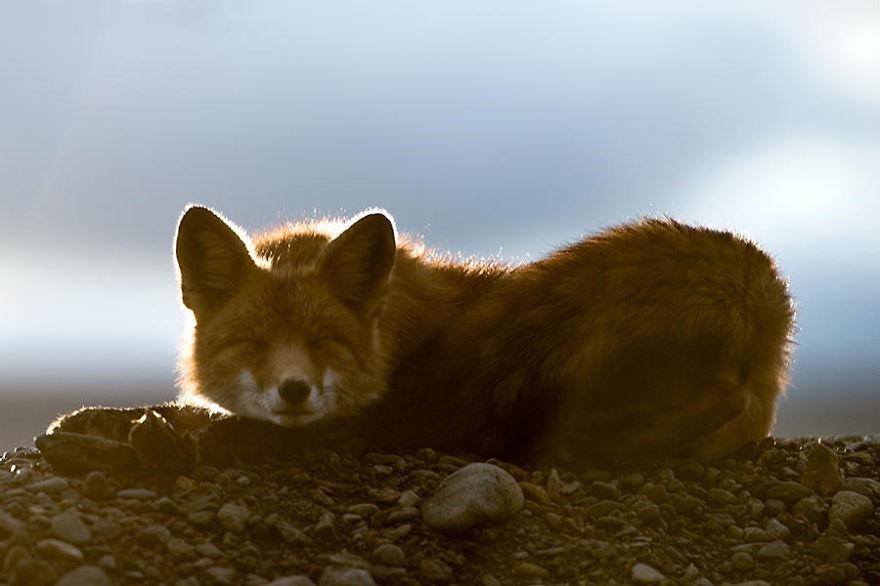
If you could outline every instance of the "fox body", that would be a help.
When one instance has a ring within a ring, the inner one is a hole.
[[[518,266],[453,262],[398,235],[388,214],[374,210],[346,223],[321,221],[284,226],[253,238],[205,207],[190,207],[180,221],[176,243],[183,302],[194,315],[181,352],[181,400],[288,427],[312,426],[333,422],[388,448],[409,449],[426,446],[471,452],[518,461],[544,457],[623,456],[658,454],[721,456],[770,433],[778,399],[786,383],[794,307],[771,259],[753,244],[730,234],[664,220],[646,220],[612,229],[562,249],[537,262]]]

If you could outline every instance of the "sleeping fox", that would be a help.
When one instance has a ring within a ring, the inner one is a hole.
[[[380,210],[366,212],[348,222],[317,221],[284,226],[252,238],[208,208],[188,207],[179,223],[176,241],[182,300],[194,317],[181,352],[180,401],[294,429],[334,422],[377,445],[403,450],[423,447],[467,451],[517,462],[547,457],[575,458],[662,455],[723,456],[770,433],[778,400],[786,384],[794,311],[786,286],[769,257],[750,242],[727,233],[656,218],[620,226],[561,249],[536,262],[515,266],[476,262],[456,262],[398,234],[391,216]]]

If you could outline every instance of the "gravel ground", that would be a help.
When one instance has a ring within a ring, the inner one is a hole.
[[[478,458],[423,449],[413,455],[324,448],[280,462],[217,467],[202,465],[184,472],[164,472],[144,466],[128,472],[93,471],[75,476],[61,476],[34,447],[11,450],[0,457],[0,584],[76,586],[114,584],[224,585],[231,584],[291,586],[458,584],[690,584],[703,586],[727,584],[849,584],[880,584],[880,437],[764,441],[739,457],[709,464],[688,460],[633,463],[609,469],[526,469],[493,460],[475,465]]]

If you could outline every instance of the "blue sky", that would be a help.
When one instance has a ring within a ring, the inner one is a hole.
[[[880,418],[880,54],[880,6],[873,0],[700,3],[696,2],[358,2],[90,1],[0,0],[0,399],[22,389],[75,385],[110,389],[145,380],[170,399],[175,347],[185,317],[178,305],[170,247],[177,216],[189,201],[213,205],[251,231],[308,214],[350,215],[372,205],[390,209],[401,229],[422,234],[429,245],[471,255],[527,260],[606,226],[647,215],[661,214],[739,231],[775,254],[799,303],[799,327],[795,383],[780,420],[789,434],[802,431],[800,408],[834,414],[835,405],[848,401],[859,408],[837,414],[828,431],[864,431]]]

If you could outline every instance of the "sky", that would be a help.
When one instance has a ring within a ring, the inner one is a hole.
[[[0,419],[14,417],[13,400],[29,399],[57,412],[78,401],[108,395],[121,404],[172,399],[175,353],[185,316],[179,302],[170,247],[177,219],[188,202],[211,205],[251,231],[310,215],[351,215],[374,205],[390,210],[401,230],[421,234],[429,246],[463,254],[526,262],[605,227],[645,216],[662,215],[734,231],[753,239],[775,256],[799,305],[794,385],[782,406],[777,431],[783,435],[880,432],[880,39],[880,6],[875,0],[739,2],[653,1],[535,3],[514,1],[374,2],[151,0],[94,1],[0,0]]]

